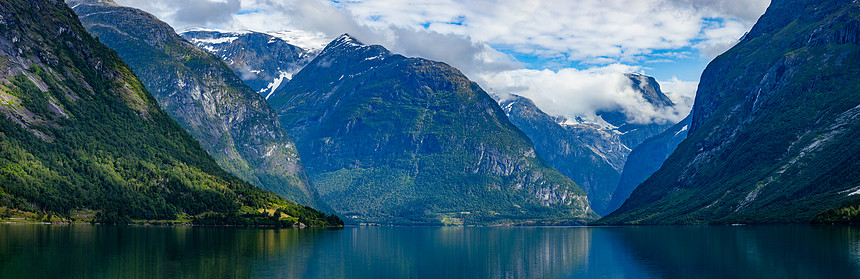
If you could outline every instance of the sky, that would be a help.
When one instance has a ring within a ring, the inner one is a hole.
[[[388,0],[114,0],[119,4],[139,8],[155,15],[178,30],[196,27],[237,30],[270,31],[299,30],[332,37],[347,33],[367,44],[381,44],[396,53],[444,62],[456,67],[487,91],[498,95],[517,94],[531,98],[544,111],[552,115],[592,118],[598,110],[619,109],[636,123],[678,122],[690,112],[700,75],[710,60],[732,47],[755,23],[769,5],[770,0],[421,0],[414,1]],[[639,73],[653,76],[677,106],[670,110],[656,109],[633,91],[624,73]]]

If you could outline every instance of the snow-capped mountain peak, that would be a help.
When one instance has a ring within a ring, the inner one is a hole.
[[[184,38],[201,48],[218,56],[227,63],[230,68],[239,75],[246,84],[262,95],[269,96],[288,81],[300,70],[318,55],[328,42],[329,38],[321,34],[301,31],[258,32],[246,30],[222,30],[203,28],[190,28],[180,33]]]

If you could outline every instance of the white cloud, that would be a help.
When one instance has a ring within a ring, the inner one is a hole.
[[[663,89],[672,100],[678,104],[675,108],[658,108],[650,104],[637,92],[632,89],[632,81],[624,74],[638,72],[640,68],[619,64],[582,70],[567,68],[556,71],[548,70],[533,70],[523,69],[484,74],[479,77],[485,82],[496,86],[488,90],[503,96],[508,93],[524,96],[533,100],[537,106],[550,115],[561,115],[569,118],[580,117],[595,119],[597,111],[620,110],[634,123],[646,124],[654,122],[658,123],[677,122],[684,118],[689,112],[695,90],[695,82],[683,82],[676,79],[664,84]]]
[[[697,81],[684,81],[680,80],[676,77],[673,77],[669,80],[662,80],[657,82],[661,85],[662,91],[674,102],[676,103],[676,108],[677,116],[685,117],[692,109],[699,82]]]
[[[720,17],[720,15],[727,15],[747,23],[754,23],[763,13],[770,3],[770,0],[670,0],[671,4],[681,7],[687,7],[699,10],[700,12],[711,15],[711,17]]]
[[[697,44],[712,46],[725,46],[725,36],[714,36],[713,32],[703,32],[714,28],[733,33],[729,36],[737,40],[750,27],[768,4],[770,0],[724,0],[720,1],[684,0],[577,0],[533,1],[511,0],[488,0],[472,1],[438,0],[415,3],[411,1],[385,0],[364,0],[360,1],[345,1],[337,6],[350,11],[361,23],[383,29],[390,25],[404,27],[423,28],[445,34],[456,34],[496,46],[508,46],[520,53],[550,58],[561,57],[576,61],[588,61],[597,63],[635,61],[637,57],[656,49],[673,49],[692,46],[694,41],[703,41]],[[716,27],[704,18],[719,19],[727,23]]]
[[[681,120],[689,110],[696,82],[671,79],[661,83],[671,98],[682,105],[674,111],[659,111],[644,105],[642,100],[625,88],[622,74],[626,71],[648,71],[641,63],[660,61],[665,63],[687,59],[710,59],[730,48],[754,23],[768,5],[770,0],[476,0],[469,1],[447,0],[403,1],[399,0],[356,0],[335,2],[320,0],[195,0],[180,2],[169,0],[116,0],[121,4],[141,8],[155,14],[178,29],[194,26],[265,31],[297,29],[334,36],[347,32],[366,43],[380,44],[397,53],[445,62],[459,69],[484,87],[528,96],[549,113],[568,116],[593,114],[597,110],[615,106],[620,107],[639,122]],[[517,61],[513,55],[539,61]],[[527,70],[526,66],[533,68],[547,67],[553,70]],[[584,69],[571,69],[571,64]]]
[[[748,31],[751,26],[746,26],[737,21],[722,22],[724,23],[716,22],[710,23],[714,28],[709,28],[702,31],[702,37],[707,39],[693,45],[694,48],[698,49],[703,56],[710,58],[716,57],[735,45],[739,40],[741,36],[737,34],[743,34]]]
[[[730,47],[729,39],[738,39],[764,10],[770,0],[573,0],[524,1],[520,0],[481,0],[469,1],[447,0],[406,1],[394,0],[369,0],[332,2],[317,0],[194,0],[178,2],[170,0],[117,0],[120,4],[138,7],[154,13],[178,28],[196,25],[271,31],[295,28],[326,33],[331,36],[349,33],[373,43],[393,45],[399,37],[416,37],[403,35],[406,30],[427,34],[454,35],[471,40],[465,44],[481,43],[510,49],[523,54],[600,64],[639,61],[653,50],[667,50],[695,46],[709,57]],[[724,24],[714,24],[706,19],[720,19]],[[445,42],[435,46],[451,46]]]

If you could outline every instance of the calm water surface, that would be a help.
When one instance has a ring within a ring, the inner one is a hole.
[[[0,278],[844,278],[860,278],[860,227],[802,226],[658,227],[477,228],[349,227],[340,230],[256,229],[228,228],[61,225],[23,225],[1,224],[0,229]]]

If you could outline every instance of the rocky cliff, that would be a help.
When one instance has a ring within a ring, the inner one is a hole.
[[[319,201],[316,191],[309,185],[294,144],[279,123],[274,112],[264,98],[246,85],[217,57],[204,51],[178,36],[170,26],[147,13],[137,9],[120,6],[108,0],[74,0],[68,2],[89,32],[109,47],[113,48],[130,66],[166,112],[191,134],[222,168],[263,189],[270,190],[296,202],[322,209],[327,207]]]
[[[740,43],[711,62],[702,76],[694,106],[688,136],[658,171],[636,189],[620,209],[599,223],[618,224],[733,223],[787,223],[808,222],[822,211],[857,200],[857,186],[860,182],[860,147],[856,140],[860,131],[860,81],[857,77],[860,69],[860,2],[844,0],[811,1],[807,0],[774,0],[760,20]]]

